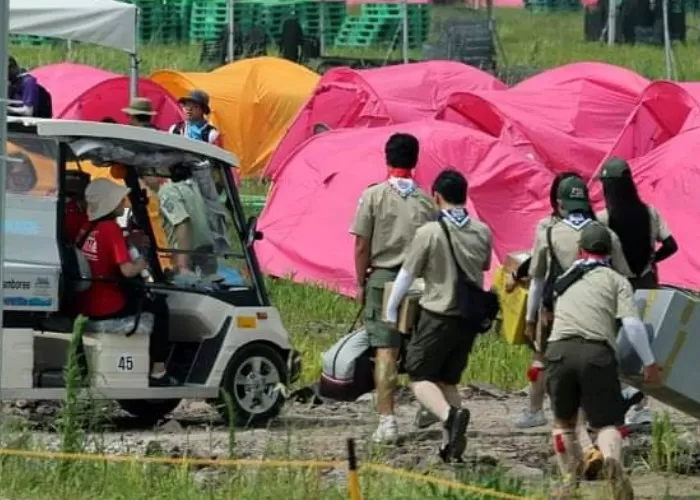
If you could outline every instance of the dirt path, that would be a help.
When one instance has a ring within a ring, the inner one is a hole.
[[[397,416],[403,437],[396,446],[378,448],[367,441],[377,423],[371,401],[343,404],[334,403],[317,406],[289,402],[280,418],[267,429],[239,430],[235,433],[235,453],[240,458],[283,458],[344,460],[346,439],[352,437],[358,442],[360,460],[374,459],[393,466],[423,471],[437,468],[454,477],[455,471],[440,464],[434,454],[441,435],[438,425],[423,431],[415,430],[412,421],[418,406],[411,396],[402,392],[398,398]],[[541,485],[552,469],[549,427],[526,430],[515,429],[513,422],[525,404],[525,396],[505,395],[493,390],[488,394],[467,388],[463,393],[464,403],[472,412],[466,464],[472,468],[502,467],[511,476],[520,478],[530,484]],[[128,429],[129,419],[117,418],[118,430],[103,433],[100,448],[106,453],[146,454],[160,451],[173,456],[180,456],[184,453],[197,457],[226,457],[229,452],[229,434],[213,410],[204,402],[186,402],[173,412],[172,418],[154,430]],[[673,498],[700,498],[700,477],[652,474],[642,463],[649,451],[651,439],[647,432],[632,432],[626,443],[626,461],[631,467],[638,498],[663,498],[667,493]],[[672,422],[688,447],[700,447],[694,437],[700,438],[700,423],[694,419],[653,401],[654,410],[668,411]],[[36,432],[36,436],[48,447],[57,448],[58,438],[54,433]],[[605,498],[593,483],[584,487],[587,498]],[[38,410],[22,410],[23,416],[36,420]],[[331,476],[342,477],[342,471],[328,471]],[[43,417],[51,420],[51,412],[45,410]]]

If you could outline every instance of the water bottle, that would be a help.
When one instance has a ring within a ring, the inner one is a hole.
[[[139,251],[136,247],[130,245],[129,250],[129,255],[132,261],[132,262],[137,260],[137,259],[141,258],[141,255]],[[150,273],[147,269],[143,269],[140,274],[141,274],[141,277],[148,281],[150,281]]]

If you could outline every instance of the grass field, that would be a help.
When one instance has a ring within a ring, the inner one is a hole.
[[[271,499],[283,496],[291,500],[348,498],[342,487],[325,482],[317,473],[288,471],[224,474],[217,487],[202,492],[186,470],[161,466],[82,464],[64,470],[59,464],[4,457],[0,461],[0,498],[70,499],[189,499],[201,494],[211,499]],[[582,60],[602,61],[627,67],[651,78],[662,78],[664,74],[663,50],[653,47],[606,47],[599,44],[583,42],[583,17],[581,13],[537,14],[513,10],[499,10],[497,14],[498,33],[508,65],[546,68]],[[352,301],[316,287],[298,285],[282,280],[268,280],[273,304],[278,307],[298,349],[304,353],[303,384],[315,381],[320,373],[320,353],[348,328],[357,311],[357,305]],[[464,380],[488,382],[507,390],[515,390],[526,386],[525,371],[531,357],[525,348],[508,346],[495,335],[486,335],[479,340]],[[200,48],[196,46],[144,46],[141,50],[141,72],[145,75],[162,68],[189,71],[206,71],[199,63]],[[402,481],[368,474],[363,476],[365,490],[373,493],[366,497],[375,500],[451,498],[486,498],[466,495],[451,496],[441,490],[421,487]],[[74,61],[124,73],[128,70],[128,58],[119,52],[79,45],[74,52]],[[680,78],[687,80],[700,79],[700,47],[697,43],[697,30],[690,27],[687,46],[677,45],[674,50]],[[22,65],[29,68],[64,60],[64,47],[12,47],[12,52]],[[245,182],[244,191],[254,194],[264,193],[265,188]],[[344,55],[385,56],[384,51],[376,50]],[[501,487],[500,479],[496,477],[482,480]],[[456,15],[456,10],[442,10],[438,15]],[[688,16],[689,25],[693,26],[696,18]],[[510,491],[522,491],[518,486]]]

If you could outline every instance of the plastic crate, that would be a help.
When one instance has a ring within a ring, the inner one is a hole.
[[[49,38],[30,35],[26,35],[10,34],[9,39],[10,43],[14,45],[25,46],[38,46],[45,45],[51,43],[51,39]]]

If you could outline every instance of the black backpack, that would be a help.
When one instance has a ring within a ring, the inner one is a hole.
[[[542,297],[542,303],[543,307],[546,311],[553,312],[554,308],[555,285],[558,278],[563,274],[564,270],[554,252],[551,237],[553,226],[547,228],[546,236],[550,260],[549,271],[545,280]]]
[[[52,97],[46,88],[41,85],[42,84],[37,83],[38,93],[38,97],[39,103],[36,110],[34,110],[34,117],[43,118],[53,118],[52,103]]]

